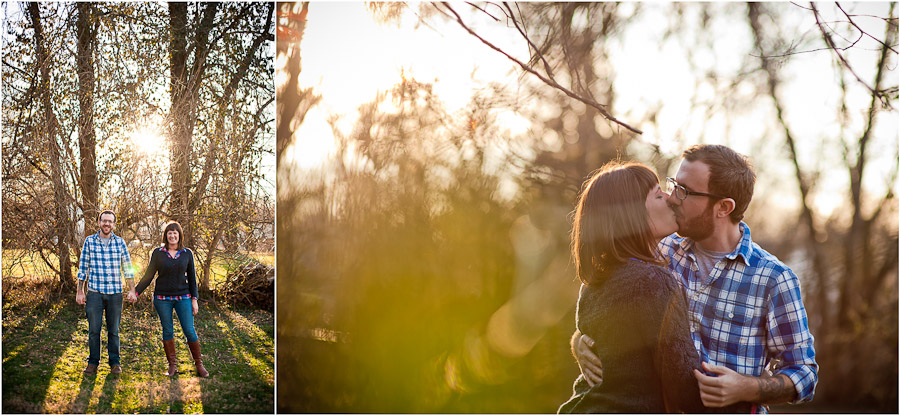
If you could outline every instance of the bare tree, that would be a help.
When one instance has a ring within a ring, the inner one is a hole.
[[[221,94],[216,97],[218,104],[214,123],[215,130],[204,153],[205,161],[198,180],[194,182],[190,164],[195,155],[192,144],[195,129],[198,121],[201,87],[207,78],[208,58],[218,45],[221,38],[231,27],[225,28],[210,40],[210,33],[219,8],[219,3],[204,3],[193,37],[188,38],[188,3],[169,3],[170,20],[171,98],[171,172],[173,189],[170,208],[174,219],[183,225],[187,244],[193,245],[195,224],[193,217],[205,194],[217,160],[217,137],[221,135],[227,112],[238,85],[242,82],[264,41],[274,40],[270,30],[274,5],[267,4],[267,16],[262,21],[262,25],[254,29],[254,36],[251,43],[238,58],[232,73]],[[249,3],[241,5],[239,10],[229,16],[230,26],[237,26],[255,5]]]
[[[528,27],[526,19],[519,4],[512,5],[508,2],[496,3],[487,3],[484,9],[470,2],[465,3],[482,12],[497,22],[502,20],[490,14],[489,10],[502,14],[505,23],[513,26],[528,44],[531,57],[527,63],[513,56],[484,38],[466,24],[463,19],[450,3],[442,2],[440,7],[433,3],[436,8],[457,22],[460,26],[487,46],[510,59],[527,72],[535,76],[545,84],[584,104],[593,108],[608,120],[636,134],[641,135],[642,131],[616,118],[609,110],[609,104],[601,104],[590,93],[590,79],[572,78],[572,85],[567,87],[561,84],[544,54],[548,51],[546,44],[539,48],[529,36],[529,31],[533,33],[539,31]],[[560,5],[562,18],[571,17],[575,9],[582,7],[576,4],[566,4]],[[612,16],[610,13],[603,16]]]
[[[796,136],[788,121],[780,90],[782,78],[773,56],[787,56],[776,51],[784,46],[767,36],[761,22],[762,16],[773,16],[760,3],[748,3],[748,18],[754,37],[760,68],[766,75],[768,96],[772,99],[798,185],[801,205],[800,222],[808,234],[801,240],[811,258],[814,287],[812,301],[808,303],[818,341],[816,345],[824,379],[821,390],[831,400],[855,400],[855,393],[844,388],[847,383],[861,387],[861,391],[878,390],[871,383],[881,383],[867,376],[866,364],[846,365],[859,360],[860,352],[855,346],[861,337],[878,337],[876,328],[885,316],[881,296],[887,294],[889,303],[896,309],[896,290],[884,292],[886,282],[897,273],[897,232],[880,228],[885,222],[885,214],[895,199],[892,186],[888,186],[884,194],[875,198],[874,209],[867,209],[863,180],[868,159],[873,155],[869,148],[879,113],[891,109],[889,91],[897,86],[884,77],[892,61],[896,62],[897,51],[891,46],[897,42],[897,25],[888,21],[875,65],[877,70],[870,85],[853,70],[835,42],[830,31],[825,29],[816,5],[811,4],[824,43],[833,55],[843,91],[841,112],[848,108],[845,77],[847,72],[871,94],[863,129],[858,137],[848,137],[852,132],[841,130],[843,166],[849,179],[848,200],[851,213],[848,226],[840,227],[822,220],[809,203],[819,173],[808,171],[801,166]],[[876,358],[884,340],[878,339],[866,347]],[[900,154],[895,154],[890,183],[896,182]],[[888,15],[893,16],[895,6],[892,2]],[[838,294],[835,301],[829,292]]]
[[[321,97],[313,93],[312,88],[299,89],[299,76],[302,70],[301,63],[300,47],[305,29],[309,8],[309,2],[279,2],[278,23],[279,41],[277,45],[279,55],[286,56],[285,71],[287,75],[287,82],[278,93],[279,111],[277,136],[277,162],[280,163],[285,149],[291,142],[294,131],[292,126],[302,123],[308,110],[318,103]]]
[[[196,101],[187,107],[160,96],[171,80],[170,61],[158,59],[168,48],[166,29],[172,26],[167,8],[154,3],[61,3],[52,7],[22,2],[22,15],[15,14],[5,27],[17,36],[4,38],[3,85],[3,167],[4,247],[17,248],[8,255],[42,258],[56,275],[68,271],[71,280],[71,254],[57,257],[51,254],[74,252],[77,259],[80,241],[75,241],[83,226],[90,233],[100,206],[118,211],[117,233],[134,246],[159,244],[159,227],[178,212],[189,212],[190,228],[206,231],[225,226],[223,238],[230,243],[251,234],[260,239],[264,219],[273,215],[255,212],[247,207],[261,205],[274,191],[260,185],[273,179],[263,171],[262,160],[274,153],[273,132],[272,56],[265,44],[274,40],[272,27],[274,4],[258,3],[184,5],[186,62],[182,71],[196,78],[196,90],[181,90],[182,97],[190,95]],[[193,113],[189,148],[178,148],[188,166],[168,163],[155,149],[139,147],[141,136],[132,134],[139,129],[160,137],[169,121],[182,118]],[[199,234],[195,242],[201,261],[213,262],[219,245],[210,244],[206,234]],[[188,205],[176,199],[174,176],[187,179]],[[205,216],[213,203],[223,208],[217,216]],[[246,244],[231,244],[228,249],[245,250]],[[211,24],[200,31],[194,20]],[[133,253],[139,258],[146,253],[144,246]],[[210,194],[209,187],[214,183],[219,194]],[[59,268],[59,261],[70,261],[70,266]],[[180,15],[175,4],[176,23]]]
[[[76,22],[77,42],[77,52],[76,57],[79,85],[78,97],[79,101],[79,128],[80,180],[82,195],[82,209],[85,227],[92,225],[99,213],[99,181],[96,160],[96,137],[94,129],[94,94],[95,78],[93,57],[96,40],[95,17],[95,6],[91,3],[77,3],[77,18]]]
[[[58,140],[58,122],[52,106],[50,72],[53,62],[45,47],[45,40],[39,7],[37,3],[32,2],[27,5],[35,32],[35,43],[36,59],[40,66],[40,83],[38,88],[45,122],[44,127],[40,131],[42,137],[45,141],[50,167],[50,178],[53,184],[54,196],[53,229],[56,242],[56,254],[58,258],[58,264],[59,282],[62,287],[70,288],[74,286],[70,253],[71,231],[71,212],[70,196],[67,191],[61,166],[62,162]]]

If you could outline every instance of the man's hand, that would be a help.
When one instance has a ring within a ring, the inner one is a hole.
[[[740,374],[726,367],[714,365],[703,362],[702,365],[705,370],[718,376],[708,376],[694,369],[694,374],[698,381],[701,399],[704,405],[708,407],[724,407],[737,402],[746,401],[755,401],[750,397],[752,386],[753,377]]]
[[[797,393],[793,382],[785,374],[777,374],[773,376],[754,377],[740,374],[728,368],[709,364],[704,362],[703,367],[706,371],[718,375],[718,377],[707,376],[694,369],[694,373],[698,381],[703,404],[708,407],[722,407],[742,401],[769,404],[786,403],[794,399]]]
[[[602,362],[592,349],[596,343],[589,336],[582,334],[576,331],[575,336],[572,340],[572,351],[575,358],[587,383],[591,386],[602,384]]]
[[[76,291],[76,302],[80,305],[84,305],[86,301],[85,293],[80,289]]]
[[[127,296],[127,300],[132,303],[134,303],[138,300],[137,295],[135,289],[132,288],[132,289],[128,291]]]
[[[199,311],[198,299],[192,299],[192,307],[193,315],[197,315]]]

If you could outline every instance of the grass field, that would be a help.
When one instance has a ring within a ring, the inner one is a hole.
[[[2,256],[2,272],[4,289],[20,280],[47,280],[55,278],[55,273],[44,261],[39,254],[21,249],[3,249]],[[239,256],[233,259],[222,258],[222,253],[219,253],[210,268],[210,289],[215,290],[218,284],[224,281],[229,272],[235,269],[247,260],[254,260],[271,267],[275,266],[274,253],[268,252],[263,253],[255,252],[247,256]],[[132,249],[130,253],[136,282],[142,277],[149,259],[150,249]],[[202,267],[201,260],[205,258],[205,252],[197,251],[195,260],[198,282],[201,277]],[[58,259],[53,253],[45,252],[45,256],[54,266],[58,265]],[[77,275],[77,269],[73,267],[72,275]],[[77,260],[73,254],[72,260],[74,264]]]
[[[272,312],[232,307],[223,303],[201,303],[201,311],[195,318],[195,326],[202,346],[205,366],[211,375],[205,379],[197,377],[179,325],[175,324],[179,374],[172,378],[163,375],[166,362],[161,343],[160,323],[147,296],[135,304],[125,303],[120,327],[121,359],[124,372],[119,375],[110,375],[105,348],[106,332],[101,334],[102,352],[98,375],[92,376],[82,375],[88,354],[88,328],[83,306],[74,302],[74,294],[58,296],[45,279],[26,277],[3,276],[3,378],[2,413],[274,413],[274,317]]]

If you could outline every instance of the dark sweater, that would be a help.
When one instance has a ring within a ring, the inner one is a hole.
[[[691,370],[700,368],[700,361],[690,336],[688,319],[683,292],[669,272],[661,266],[630,260],[599,286],[583,286],[577,303],[576,327],[596,341],[596,351],[603,364],[603,382],[591,388],[581,375],[575,380],[573,396],[559,408],[559,413],[654,413],[675,412],[702,413],[707,411],[700,400],[698,384]],[[725,409],[709,409],[717,412]]]
[[[147,288],[158,272],[154,295],[175,296],[189,294],[194,298],[198,298],[198,293],[193,254],[191,250],[186,248],[180,251],[177,259],[171,258],[165,248],[161,247],[153,250],[148,267],[143,277],[136,287],[136,292],[139,294]]]

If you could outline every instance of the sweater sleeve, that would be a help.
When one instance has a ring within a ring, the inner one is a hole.
[[[159,249],[154,249],[151,253],[150,260],[146,270],[142,279],[137,285],[135,289],[137,295],[140,295],[149,285],[153,279],[158,269],[158,261]]]
[[[198,287],[196,277],[194,258],[193,252],[188,249],[187,252],[191,256],[187,259],[187,263],[186,275],[190,293],[193,299],[199,298],[198,291]]]
[[[705,413],[707,409],[702,405],[698,384],[693,373],[693,369],[700,369],[700,361],[689,332],[689,320],[686,309],[686,304],[683,293],[668,273],[661,270],[650,276],[649,290],[645,292],[647,299],[642,300],[642,304],[647,306],[644,316],[647,321],[642,327],[644,331],[644,338],[654,349],[653,357],[655,369],[661,381],[661,385],[667,412]]]

